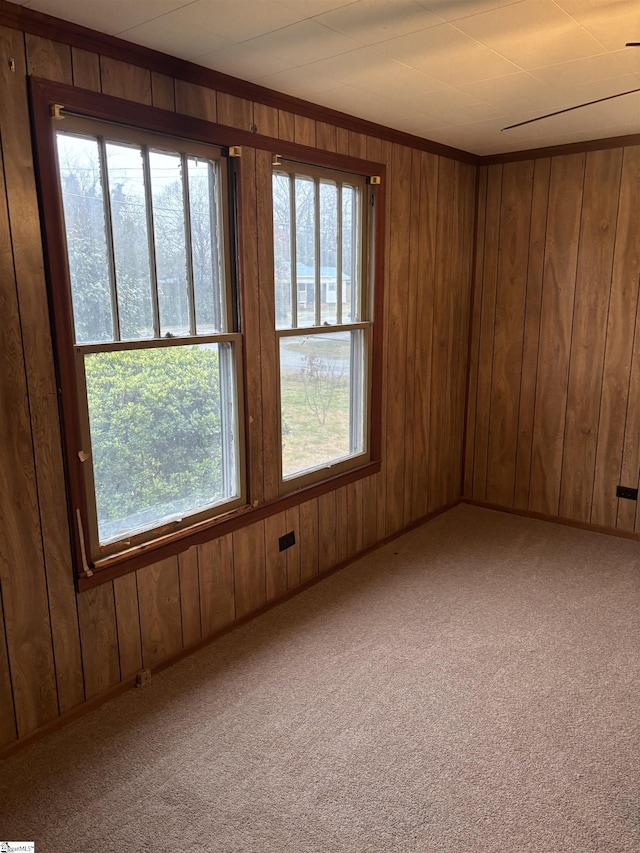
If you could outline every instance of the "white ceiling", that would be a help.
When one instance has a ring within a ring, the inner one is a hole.
[[[21,5],[176,56],[263,86],[451,146],[482,155],[640,132],[640,94],[628,95],[508,131],[500,128],[541,115],[640,87],[640,48],[625,48],[626,41],[640,41],[640,0],[11,0]]]

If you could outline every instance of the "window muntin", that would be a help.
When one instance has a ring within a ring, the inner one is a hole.
[[[281,454],[281,478],[284,486],[294,480],[296,485],[319,478],[327,468],[335,472],[361,463],[368,458],[371,360],[370,289],[368,271],[369,224],[365,202],[369,192],[364,177],[291,163],[280,163],[273,171],[274,271],[276,334],[278,341]]]
[[[55,134],[68,260],[78,403],[87,500],[86,518],[92,559],[100,559],[127,546],[212,516],[245,502],[240,434],[240,337],[227,319],[232,316],[225,203],[225,167],[219,150],[206,146],[70,117]]]

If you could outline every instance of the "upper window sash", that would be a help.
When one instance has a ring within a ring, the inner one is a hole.
[[[368,226],[367,186],[364,177],[343,172],[293,163],[280,163],[273,168],[272,185],[274,233],[274,255],[276,328],[280,330],[349,325],[370,319],[368,276],[369,259],[366,253]]]
[[[55,130],[69,263],[75,340],[77,344],[231,332],[231,278],[225,258],[229,256],[229,236],[222,210],[226,193],[226,168],[221,168],[222,153],[217,149],[118,126],[111,127],[72,116]]]

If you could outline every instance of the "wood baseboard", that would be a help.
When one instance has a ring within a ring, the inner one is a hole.
[[[464,497],[459,502],[479,507],[562,525],[634,541],[640,542],[640,533],[617,529],[559,516],[554,516],[542,513],[499,505]]]

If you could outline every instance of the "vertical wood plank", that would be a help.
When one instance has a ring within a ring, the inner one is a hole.
[[[300,517],[300,560],[301,580],[302,584],[317,574],[319,569],[319,544],[318,521],[318,503],[316,498],[303,503],[299,505]]]
[[[473,498],[484,500],[486,495],[487,461],[488,457],[490,398],[491,394],[491,373],[493,361],[493,337],[495,321],[495,314],[502,180],[502,165],[488,167],[482,276],[482,298],[480,328],[479,361],[477,384],[478,401],[476,414],[473,483]]]
[[[218,123],[247,131],[250,129],[254,122],[253,113],[253,103],[248,100],[222,92],[217,92],[217,105]]]
[[[100,62],[98,54],[76,47],[71,47],[72,57],[73,84],[81,88],[99,92],[101,91]]]
[[[612,527],[616,525],[619,499],[615,495],[621,471],[634,334],[639,295],[637,184],[632,181],[638,174],[638,147],[625,149],[619,204],[618,227],[616,235],[612,284],[610,297],[596,457],[596,466],[591,521],[596,524]]]
[[[326,150],[335,152],[337,147],[336,132],[336,127],[333,125],[318,121],[316,123],[316,143],[317,147]]]
[[[20,320],[11,250],[2,163],[0,159],[0,317],[0,363],[4,366],[0,373],[0,523],[0,585],[4,602],[6,638],[13,671],[13,686],[19,732],[22,736],[55,716],[58,710],[43,555],[38,538],[39,523],[24,362],[20,332]],[[6,641],[3,629],[0,645]]]
[[[591,152],[587,153],[572,332],[570,363],[562,463],[559,512],[561,516],[585,520],[590,517],[595,467],[599,405],[601,397],[607,315],[612,276],[612,268],[622,161],[622,149]]]
[[[107,583],[78,594],[78,607],[86,697],[88,699],[103,692],[119,683],[121,676],[120,671],[113,585]]]
[[[280,552],[279,547],[279,538],[287,533],[287,517],[286,511],[265,518],[265,543],[266,565],[266,597],[268,601],[282,596],[287,590],[287,553],[290,549]]]
[[[120,674],[122,679],[132,676],[142,669],[142,653],[138,596],[136,577],[136,573],[130,573],[114,580],[113,585],[120,669]]]
[[[535,161],[529,239],[529,253],[524,328],[518,433],[516,460],[514,506],[520,509],[528,509],[536,385],[544,261],[544,253],[551,164],[551,160],[546,158]]]
[[[265,545],[264,534],[264,522],[261,521],[233,533],[236,614],[236,618],[240,618],[260,608],[266,601]]]
[[[389,342],[387,367],[394,379],[388,384],[387,401],[386,482],[386,536],[402,529],[404,517],[404,478],[405,474],[404,455],[406,372],[406,327],[408,303],[409,247],[406,237],[409,227],[410,211],[411,149],[398,145],[392,145],[392,180],[389,187],[391,194],[391,241],[389,245]]]
[[[409,252],[408,293],[406,323],[406,363],[405,424],[403,522],[403,526],[409,525],[412,517],[413,479],[415,467],[415,445],[414,438],[418,425],[415,421],[415,373],[417,357],[416,351],[417,321],[417,311],[419,280],[420,211],[421,159],[420,152],[413,149],[411,164],[409,234]]]
[[[255,101],[253,106],[254,122],[256,126],[258,134],[265,136],[273,137],[274,139],[278,139],[278,109],[256,102]]]
[[[187,647],[199,641],[202,636],[202,631],[200,605],[200,588],[198,558],[198,551],[197,547],[192,547],[178,555],[182,636],[183,647]]]
[[[457,218],[457,232],[456,243],[452,245],[452,251],[457,259],[456,270],[458,285],[453,292],[453,313],[452,324],[454,351],[453,371],[455,440],[453,446],[454,456],[450,470],[448,502],[458,499],[463,492],[465,430],[467,379],[469,367],[469,349],[474,253],[474,236],[476,197],[476,170],[472,165],[456,162],[458,200],[456,204]]]
[[[438,218],[436,234],[436,272],[434,285],[431,392],[434,403],[431,407],[429,462],[429,485],[428,510],[432,511],[447,503],[447,471],[452,458],[453,431],[450,378],[452,355],[451,328],[451,281],[450,256],[453,233],[454,173],[451,163],[439,157],[438,196]]]
[[[367,143],[367,136],[361,133],[353,131],[349,131],[349,155],[355,157],[363,159],[366,159]]]
[[[178,562],[177,557],[171,557],[136,571],[139,602],[143,663],[144,667],[152,668],[178,652],[182,647],[182,634]]]
[[[292,589],[301,584],[301,542],[300,519],[300,513],[298,505],[286,510],[286,527],[287,531],[293,531],[295,539],[295,545],[286,550],[287,562],[287,588]]]
[[[175,98],[174,79],[168,76],[154,71],[151,74],[152,104],[156,107],[171,111],[175,111]]]
[[[294,116],[292,113],[281,110],[279,110],[278,123],[278,137],[283,140],[293,142],[295,138],[295,129]]]
[[[84,699],[77,610],[72,574],[61,445],[57,394],[52,351],[37,199],[34,180],[23,38],[17,31],[0,28],[0,54],[14,57],[16,70],[12,73],[7,63],[0,63],[0,136],[3,148],[7,209],[11,224],[11,237],[14,269],[6,280],[9,287],[14,283],[17,289],[27,386],[32,445],[25,455],[13,457],[27,460],[28,467],[35,452],[35,479],[37,499],[32,495],[35,519],[39,508],[40,522],[34,520],[28,535],[38,556],[19,564],[29,567],[28,574],[18,582],[33,584],[33,617],[40,626],[33,631],[35,646],[42,639],[43,646],[36,654],[38,663],[30,677],[42,679],[42,701],[33,718],[43,723],[58,704],[47,699],[47,686],[54,674],[42,671],[48,660],[47,648],[53,638],[59,708],[65,711]],[[47,583],[40,574],[42,545]],[[28,505],[30,499],[20,497],[18,506]],[[21,736],[24,730],[18,710],[18,723]],[[30,607],[29,594],[21,606]],[[29,630],[29,618],[20,630]],[[19,405],[24,406],[27,398],[25,394]],[[6,614],[8,633],[10,617]]]
[[[416,346],[414,412],[414,460],[412,482],[411,521],[427,515],[429,480],[429,436],[431,413],[431,378],[436,237],[438,181],[438,161],[435,155],[422,153],[420,175],[419,244],[419,277],[416,307]]]
[[[349,148],[349,131],[342,127],[337,127],[336,135],[336,139],[337,151],[342,154],[348,155],[350,153]]]
[[[381,387],[381,414],[380,425],[383,462],[380,472],[376,475],[377,495],[377,539],[383,539],[386,534],[387,483],[386,465],[384,461],[388,433],[387,422],[387,404],[389,381],[389,308],[391,300],[390,285],[390,266],[389,251],[391,228],[391,190],[393,166],[391,159],[391,144],[368,136],[367,145],[367,155],[371,160],[386,164],[387,168],[385,192],[385,245],[386,249],[384,257],[384,296],[382,310],[383,338],[383,347]]]
[[[0,748],[17,740],[17,733],[15,713],[6,639],[1,592],[0,588]]]
[[[348,554],[348,510],[347,487],[343,486],[336,490],[335,494],[336,510],[336,562],[339,563],[345,560]],[[377,526],[376,505],[374,501],[373,508],[374,514],[373,521],[373,525],[377,532]],[[373,499],[377,499],[377,492]]]
[[[565,418],[571,332],[585,161],[584,153],[554,158],[552,163],[545,253],[538,367],[533,438],[529,509],[551,515],[559,513],[560,477]]]
[[[488,167],[483,166],[478,168],[477,185],[476,220],[475,224],[476,238],[476,253],[474,261],[474,271],[471,320],[472,328],[469,355],[469,365],[466,442],[465,451],[465,473],[463,493],[465,497],[473,497],[473,482],[476,418],[478,399],[478,383],[482,290],[482,274],[484,255],[484,241],[486,222],[486,206]],[[480,401],[483,405],[486,401]]]
[[[198,546],[198,555],[202,635],[206,638],[234,621],[236,615],[235,604],[234,556],[233,547],[233,534],[228,534]]]
[[[375,476],[366,477],[362,482],[362,547],[367,548],[373,545],[377,540],[377,492]],[[344,557],[339,557],[340,561]]]
[[[27,53],[27,68],[30,75],[39,77],[70,85],[73,81],[71,58],[71,51],[70,46],[34,35],[30,33],[26,33],[25,37]]]
[[[319,572],[325,572],[336,564],[336,555],[337,551],[336,542],[337,525],[336,520],[336,505],[335,492],[329,492],[318,497],[318,529],[319,551]]]
[[[316,127],[315,120],[305,117],[297,115],[294,116],[294,141],[299,144],[316,147]]]
[[[260,359],[262,367],[261,403],[262,408],[264,484],[264,500],[272,500],[278,496],[280,484],[280,415],[278,389],[279,358],[275,330],[275,305],[273,251],[273,222],[271,185],[272,167],[270,153],[259,149],[256,154],[257,234],[259,294],[260,308]]]
[[[196,84],[176,79],[175,84],[175,96],[176,112],[212,122],[217,121],[216,91]]]
[[[363,509],[362,480],[358,480],[347,485],[348,522],[347,556],[350,557],[360,552],[363,546]]]
[[[100,60],[102,88],[102,93],[150,105],[152,100],[151,72],[139,66],[117,60],[101,55]]]
[[[489,502],[512,507],[515,487],[515,470],[519,407],[528,252],[528,241],[533,183],[533,161],[504,164],[501,201],[498,272],[494,321],[493,361],[490,406],[486,498]]]

